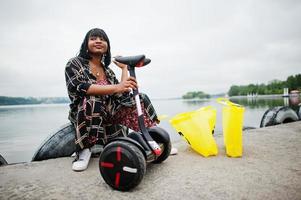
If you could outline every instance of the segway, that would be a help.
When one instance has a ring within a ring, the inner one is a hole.
[[[163,129],[157,126],[149,128],[145,127],[138,89],[133,90],[133,97],[135,99],[138,115],[138,120],[140,132],[130,132],[127,137],[119,137],[112,140],[105,144],[104,148],[100,156],[99,165],[100,172],[105,182],[114,189],[122,191],[127,191],[137,186],[141,181],[146,171],[146,163],[160,163],[167,159],[171,150],[171,144],[169,134]],[[136,79],[135,68],[144,66],[150,63],[152,61],[143,55],[137,55],[139,56],[121,57],[116,57],[116,61],[127,65],[130,76],[135,77]]]

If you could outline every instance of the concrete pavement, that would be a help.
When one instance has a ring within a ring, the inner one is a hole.
[[[280,199],[301,199],[301,122],[245,131],[243,136],[244,142],[244,152],[242,158],[230,158],[226,156],[221,135],[215,137],[219,147],[219,154],[213,157],[205,158],[195,153],[183,142],[175,144],[179,149],[178,155],[170,156],[164,163],[157,165],[148,165],[146,174],[138,187],[129,192],[114,191],[105,183],[100,175],[98,167],[98,159],[94,158],[85,172],[72,172],[71,167],[72,158],[63,158],[31,163],[11,165],[0,167],[0,199],[99,199],[116,200],[127,199],[136,200],[147,199],[182,200],[187,199],[191,200],[210,199]]]

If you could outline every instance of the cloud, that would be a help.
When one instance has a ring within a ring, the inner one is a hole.
[[[24,96],[66,96],[64,77],[64,68],[67,61],[76,55],[86,32],[91,28],[96,27],[103,28],[107,33],[111,41],[113,55],[131,55],[144,53],[152,59],[152,63],[138,72],[138,79],[142,90],[154,97],[171,97],[180,96],[188,91],[199,90],[209,93],[227,92],[232,84],[262,83],[274,79],[284,80],[289,75],[300,73],[301,45],[301,25],[298,21],[301,17],[301,3],[297,1],[199,1],[195,0],[183,1],[152,1],[148,0],[138,1],[39,1],[35,0],[23,1],[0,1],[0,38],[0,68],[1,72],[0,87],[1,95]],[[116,74],[120,74],[117,68],[112,65]]]

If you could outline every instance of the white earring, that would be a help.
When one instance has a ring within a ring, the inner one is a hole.
[[[104,63],[106,54],[103,54],[101,61],[103,63]]]

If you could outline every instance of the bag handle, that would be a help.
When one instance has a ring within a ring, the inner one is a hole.
[[[221,97],[216,99],[217,103],[219,103],[226,106],[231,106],[242,107],[244,106],[231,102],[229,99]]]

